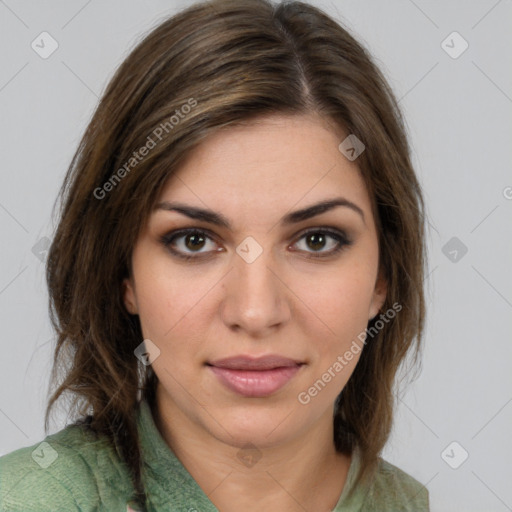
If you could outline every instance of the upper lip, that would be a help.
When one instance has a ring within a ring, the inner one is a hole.
[[[208,365],[226,369],[241,370],[269,370],[284,367],[291,367],[300,365],[303,362],[277,355],[269,355],[261,357],[254,357],[241,355],[239,356],[230,357],[209,362]]]

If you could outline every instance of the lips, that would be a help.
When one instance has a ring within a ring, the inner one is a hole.
[[[288,383],[298,372],[304,363],[296,360],[276,355],[271,355],[258,358],[247,356],[239,356],[216,360],[206,364],[212,372],[226,388],[240,395],[247,397],[265,397],[274,394]]]
[[[256,370],[254,371],[269,370],[284,367],[291,367],[296,366],[301,363],[292,359],[274,355],[265,356],[257,358],[253,358],[249,356],[239,356],[222,359],[214,361],[208,364],[215,367],[236,370]]]

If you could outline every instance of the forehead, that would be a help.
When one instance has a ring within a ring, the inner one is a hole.
[[[318,117],[273,115],[244,124],[223,128],[207,138],[192,152],[181,167],[168,181],[159,200],[180,200],[226,212],[226,216],[248,212],[266,217],[269,210],[281,213],[287,209],[304,206],[334,196],[343,196],[356,203],[371,216],[370,199],[356,161],[349,161],[337,147],[347,135],[342,129]]]

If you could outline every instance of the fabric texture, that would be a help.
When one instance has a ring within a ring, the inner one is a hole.
[[[142,401],[137,420],[144,460],[143,481],[150,500],[145,509],[133,501],[134,492],[127,466],[122,462],[105,438],[97,438],[81,426],[71,425],[56,433],[46,437],[43,442],[14,451],[0,458],[0,512],[91,512],[95,511],[122,512],[141,510],[148,512],[219,512],[165,442],[154,422],[149,404]],[[380,458],[377,475],[368,486],[360,486],[349,496],[359,464],[359,458],[355,451],[343,491],[333,512],[429,512],[428,491],[419,482],[395,466]]]

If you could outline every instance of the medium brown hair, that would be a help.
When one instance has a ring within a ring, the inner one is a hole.
[[[160,23],[133,49],[112,77],[77,149],[60,190],[60,216],[47,261],[50,315],[57,337],[51,383],[55,389],[48,402],[45,419],[46,431],[50,411],[61,394],[70,393],[70,407],[92,431],[106,436],[131,470],[137,499],[146,500],[141,478],[141,456],[136,427],[136,415],[140,398],[153,402],[157,378],[150,366],[144,367],[133,354],[143,339],[138,315],[130,315],[124,308],[122,282],[131,272],[131,252],[166,182],[204,138],[220,129],[277,113],[294,115],[315,114],[359,138],[366,146],[356,162],[370,194],[378,231],[380,269],[388,283],[385,310],[397,302],[403,309],[368,340],[354,372],[335,403],[334,442],[337,450],[348,454],[358,447],[362,463],[359,478],[370,478],[392,427],[395,376],[409,349],[417,357],[423,331],[425,310],[423,284],[425,259],[423,202],[421,190],[413,169],[403,119],[388,84],[366,50],[343,27],[320,10],[303,2],[272,3],[268,0],[216,0],[196,4]],[[132,162],[133,155],[164,125],[166,133],[144,157]],[[368,328],[376,327],[377,317],[369,321]]]

